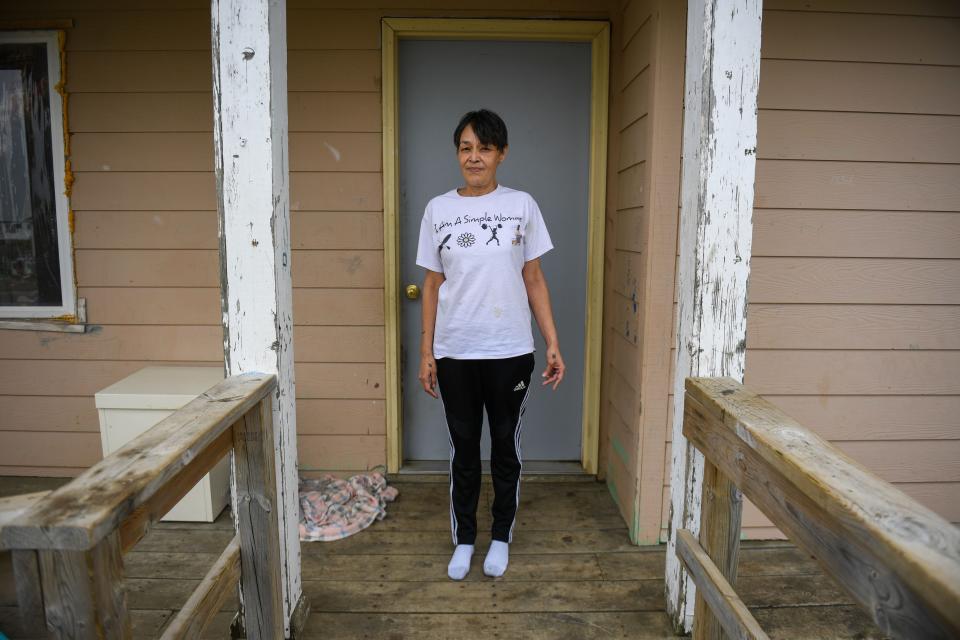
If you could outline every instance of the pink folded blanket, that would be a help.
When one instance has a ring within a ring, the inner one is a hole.
[[[299,531],[300,541],[330,541],[344,538],[365,529],[375,521],[384,519],[387,515],[385,503],[393,501],[399,493],[396,487],[388,487],[385,477],[380,472],[369,472],[354,475],[345,480],[330,474],[325,474],[318,478],[301,478],[299,486],[300,516]]]

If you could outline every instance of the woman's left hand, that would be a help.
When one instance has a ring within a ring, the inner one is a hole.
[[[565,366],[558,347],[548,347],[546,350],[547,366],[541,376],[545,379],[542,385],[547,385],[553,382],[553,389],[555,390],[563,378],[565,370]]]

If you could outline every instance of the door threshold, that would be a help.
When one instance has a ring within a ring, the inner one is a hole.
[[[534,460],[523,462],[522,472],[521,476],[523,481],[549,480],[566,482],[571,481],[596,481],[596,474],[586,474],[580,461],[557,461]],[[449,474],[449,460],[406,460],[397,474],[391,474],[395,480],[401,477],[405,480],[430,479],[447,479]],[[482,474],[486,476],[490,474],[490,460],[481,460]]]

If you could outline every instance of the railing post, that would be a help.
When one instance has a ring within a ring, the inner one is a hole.
[[[57,638],[74,640],[87,639],[127,639],[132,637],[129,615],[123,581],[123,565],[119,535],[115,530],[89,551],[53,550],[40,550],[38,554],[46,621],[49,629]]]
[[[746,347],[747,287],[751,259],[752,221],[757,134],[757,95],[759,83],[762,0],[688,0],[681,178],[681,200],[678,242],[676,357],[674,371],[674,413],[671,445],[670,524],[665,571],[667,610],[675,630],[686,632],[691,629],[695,588],[675,552],[676,532],[685,528],[696,534],[699,526],[702,458],[681,433],[685,379],[689,376],[723,375],[743,379]]]
[[[236,495],[236,516],[240,542],[241,572],[241,590],[243,598],[243,620],[247,638],[254,640],[266,639],[273,640],[284,637],[284,619],[282,600],[280,544],[277,515],[278,508],[271,395],[269,395],[233,425],[234,463]]]
[[[701,518],[699,539],[701,545],[732,587],[736,584],[742,513],[742,495],[738,488],[707,458],[704,463],[704,468]],[[720,623],[708,606],[699,588],[696,592],[693,635],[694,640],[719,640],[724,637]]]
[[[37,551],[32,549],[12,549],[11,554],[11,560],[17,596],[17,602],[20,622],[23,629],[42,629],[46,628],[39,563],[39,556]]]

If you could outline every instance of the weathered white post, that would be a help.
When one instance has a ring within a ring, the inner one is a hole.
[[[279,529],[282,595],[286,636],[290,638],[306,615],[307,603],[302,597],[298,519],[299,510],[295,411],[288,158],[286,6],[284,0],[211,0],[212,25],[214,139],[220,237],[221,296],[226,375],[255,371],[277,374],[278,389],[273,401],[274,444],[277,479],[276,505],[263,505],[276,511]],[[236,500],[235,481],[231,491]]]
[[[689,632],[692,626],[695,587],[676,556],[676,533],[680,527],[699,532],[704,459],[682,436],[684,381],[687,376],[728,376],[743,381],[746,338],[747,283],[751,252],[762,0],[689,0],[688,5],[679,241],[677,358],[674,383],[670,525],[666,572],[667,608],[676,629]]]

